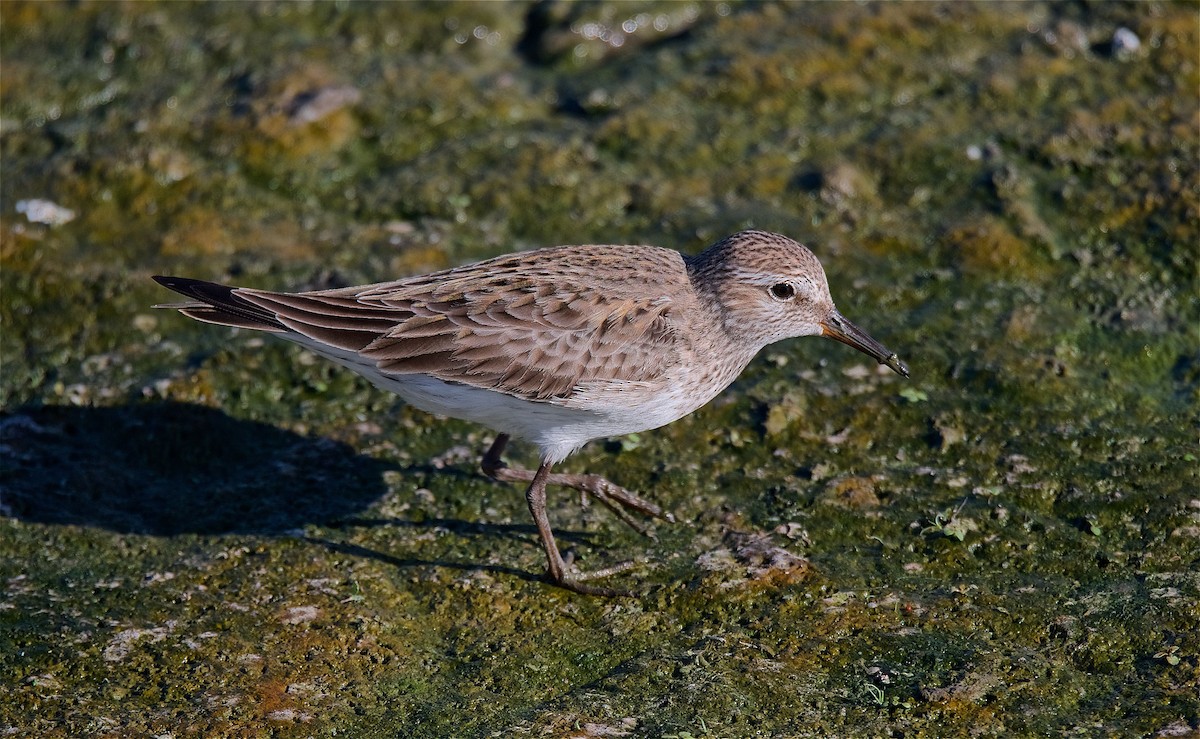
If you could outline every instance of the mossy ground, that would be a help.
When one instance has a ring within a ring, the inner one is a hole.
[[[1198,28],[1195,4],[591,4],[551,7],[527,18],[525,4],[150,4],[0,4],[0,527],[0,729],[25,736],[754,736],[1179,735],[1200,730],[1200,384]],[[667,428],[588,447],[566,465],[603,474],[660,502],[679,517],[649,541],[567,494],[553,498],[551,517],[585,569],[638,557],[638,598],[604,600],[561,592],[536,581],[544,562],[519,491],[475,472],[486,431],[422,414],[294,347],[149,309],[170,298],[147,277],[169,272],[282,289],[373,281],[550,243],[641,241],[692,251],[749,224],[805,240],[824,261],[839,308],[910,362],[912,381],[881,372],[845,347],[808,339],[772,346],[718,402]],[[60,226],[29,222],[16,203],[47,198],[76,214]],[[1113,43],[1124,26],[1141,46]],[[611,42],[628,20],[627,44]]]

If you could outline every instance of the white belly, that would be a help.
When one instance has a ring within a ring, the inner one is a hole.
[[[340,350],[298,335],[286,337],[366,378],[379,388],[395,393],[411,405],[428,412],[470,421],[537,444],[545,461],[558,462],[589,441],[599,438],[618,436],[660,427],[686,415],[707,402],[723,388],[715,388],[710,392],[688,393],[681,383],[670,383],[653,389],[641,383],[607,383],[584,387],[569,399],[548,402],[530,401],[500,392],[445,381],[419,374],[387,375],[380,372],[373,362],[365,361],[356,353]]]

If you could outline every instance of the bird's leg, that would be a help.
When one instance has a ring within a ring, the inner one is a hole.
[[[551,463],[543,462],[533,476],[526,494],[529,509],[533,517],[546,553],[548,562],[547,577],[552,583],[565,589],[584,594],[606,596],[626,596],[631,594],[627,591],[591,586],[566,577],[566,565],[554,539],[546,511],[546,486],[550,476]],[[603,575],[613,574],[614,570],[610,568],[598,574]]]
[[[626,509],[630,509],[647,516],[674,522],[674,516],[652,503],[623,488],[612,483],[602,476],[593,474],[548,473],[547,484],[562,485],[594,497],[615,513],[617,517],[639,533],[653,538],[653,534],[630,516]],[[491,478],[505,482],[531,482],[536,474],[526,469],[506,466],[501,457],[510,437],[506,434],[500,434],[484,456],[481,465],[483,472]]]
[[[547,578],[556,585],[579,593],[608,596],[629,595],[626,591],[584,585],[579,580],[609,576],[630,569],[634,563],[622,563],[592,573],[578,574],[571,580],[566,575],[570,560],[564,560],[555,541],[546,510],[546,485],[552,483],[577,487],[578,478],[592,478],[625,494],[625,498],[645,504],[637,507],[640,511],[650,509],[651,515],[662,515],[661,510],[597,476],[556,474],[551,472],[552,463],[543,461],[535,473],[519,468],[510,468],[502,461],[501,456],[509,439],[508,434],[501,434],[485,454],[481,465],[485,474],[494,479],[507,482],[528,481],[529,485],[526,494],[528,505],[547,555]],[[626,512],[615,507],[607,497],[609,491],[591,481],[587,481],[603,492],[587,490],[615,511],[625,521],[638,528]]]
[[[546,487],[551,465],[547,463],[542,463],[532,479],[526,493],[527,502],[548,558],[547,575],[554,583],[561,583],[565,581],[566,565],[558,548],[546,512]]]
[[[502,456],[510,438],[509,434],[500,433],[485,453],[481,461],[481,467],[484,474],[493,479],[504,481],[515,481],[502,478],[501,475],[512,470],[503,462]]]

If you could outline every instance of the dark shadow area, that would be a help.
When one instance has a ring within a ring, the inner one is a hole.
[[[167,535],[186,533],[278,533],[312,523],[322,523],[361,513],[385,493],[382,473],[393,466],[355,452],[350,446],[326,439],[306,437],[262,423],[234,419],[217,410],[191,404],[153,403],[110,408],[33,407],[0,414],[0,512],[31,522],[91,526],[124,533]]]
[[[484,571],[499,575],[511,576],[530,582],[546,582],[546,578],[539,574],[501,565],[394,556],[356,544],[306,536],[305,541],[325,548],[329,551],[357,558],[372,559],[402,569],[417,567],[438,567],[467,572],[474,571]],[[490,533],[491,527],[487,525],[480,525],[477,530],[483,533]],[[428,522],[429,527],[435,525]]]
[[[530,524],[492,523],[417,515],[414,519],[364,517],[364,512],[386,492],[382,473],[396,466],[356,453],[350,446],[324,438],[305,437],[264,423],[234,419],[218,410],[192,404],[150,403],[109,408],[58,406],[28,407],[0,414],[0,513],[31,522],[95,527],[123,533],[163,536],[189,533],[212,535],[235,533],[277,534],[316,524],[343,530],[384,526],[404,530],[443,529],[459,536],[524,540],[537,547],[537,528]],[[374,559],[401,568],[432,566],[463,570],[479,570],[541,582],[541,574],[498,565],[398,557],[350,543],[307,537],[310,542],[339,553]],[[470,471],[419,465],[405,470],[414,475],[471,476]],[[593,545],[589,533],[557,529],[556,534],[564,544]]]
[[[478,522],[448,518],[425,518],[420,520],[351,518],[337,521],[331,524],[341,529],[378,527],[420,529],[441,529],[458,536],[471,537],[487,536],[521,541],[540,549],[537,528],[532,524],[510,524]],[[544,573],[528,572],[511,566],[439,559],[402,558],[349,542],[337,542],[329,539],[307,536],[304,541],[324,547],[330,551],[355,557],[371,559],[399,568],[434,567],[465,571],[485,571],[497,575],[513,576],[531,582],[547,582]],[[573,530],[555,529],[555,536],[564,555],[574,546],[599,547],[591,533]]]
[[[460,519],[438,518],[424,518],[419,520],[348,518],[330,522],[330,526],[340,528],[375,528],[379,527],[427,529],[442,529],[459,536],[487,536],[522,541],[538,541],[537,527],[533,524],[509,524],[478,522]],[[597,547],[594,535],[587,532],[554,528],[554,535],[561,542]],[[446,470],[438,470],[439,475]]]
[[[335,522],[333,526],[344,529],[381,527],[419,529],[443,529],[456,535],[470,537],[486,536],[524,541],[529,545],[540,548],[536,526],[532,524],[510,524],[488,523],[446,518],[426,518],[421,520],[349,518]],[[548,582],[544,574],[528,572],[511,566],[434,559],[402,558],[349,542],[339,542],[319,537],[305,536],[304,541],[324,547],[330,551],[355,557],[373,559],[399,568],[434,567],[465,571],[484,571],[499,575],[513,576],[531,582]],[[573,545],[599,547],[591,534],[582,531],[555,529],[555,536],[565,555]]]

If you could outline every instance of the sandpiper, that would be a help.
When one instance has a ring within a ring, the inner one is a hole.
[[[727,237],[694,257],[652,246],[587,245],[555,247],[507,255],[430,274],[363,286],[295,293],[233,287],[189,278],[154,276],[155,281],[190,298],[190,302],[165,305],[199,321],[272,332],[345,366],[422,410],[479,423],[499,433],[481,461],[484,473],[496,480],[528,482],[526,498],[548,559],[547,580],[580,593],[610,595],[622,592],[583,583],[590,576],[570,571],[556,544],[546,512],[546,484],[564,485],[592,495],[630,522],[622,507],[668,519],[659,507],[596,475],[551,473],[551,468],[590,440],[655,429],[696,411],[728,386],[764,346],[787,338],[818,335],[844,342],[907,378],[909,369],[897,356],[841,315],[833,303],[822,266],[809,248],[778,234],[749,229]],[[506,465],[500,458],[510,437],[529,440],[541,451],[536,472]]]

